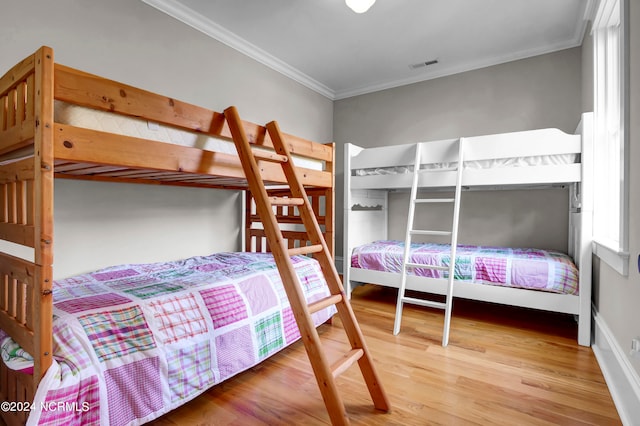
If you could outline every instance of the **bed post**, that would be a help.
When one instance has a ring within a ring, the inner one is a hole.
[[[35,197],[35,247],[36,280],[34,300],[36,308],[34,312],[34,325],[36,332],[36,351],[33,355],[34,359],[34,379],[39,381],[51,364],[52,360],[52,289],[53,239],[53,136],[54,62],[53,49],[43,46],[36,54],[36,68],[35,117],[36,121],[34,145]]]
[[[52,294],[53,192],[53,133],[54,62],[52,49],[44,47],[18,64],[0,79],[0,153],[8,160],[0,170],[0,239],[17,246],[4,245],[0,253],[0,327],[34,357],[33,375],[9,370],[4,364],[0,368],[0,397],[3,401],[32,402],[39,382],[52,363]],[[24,424],[27,412],[2,412],[2,417],[9,424]]]
[[[324,145],[331,147],[333,154],[331,162],[327,161],[326,164],[325,170],[331,173],[331,188],[326,189],[324,199],[325,197],[325,227],[324,238],[334,263],[335,265],[335,143],[328,143]]]
[[[574,236],[574,259],[579,269],[580,311],[578,322],[578,344],[585,346],[591,346],[592,310],[592,253],[593,199],[593,113],[583,113],[576,133],[581,134],[582,144],[581,158],[582,170],[582,176],[579,195],[580,209],[578,216],[579,227],[578,234]]]
[[[357,246],[377,240],[388,240],[388,190],[379,188],[353,189],[351,171],[354,167],[354,160],[364,149],[358,146],[347,143],[345,147],[344,168],[344,186],[343,259],[343,269],[345,292],[350,297],[352,289],[351,252]],[[357,279],[357,283],[366,282]],[[357,272],[363,272],[359,268]]]
[[[350,268],[351,264],[350,259],[350,250],[349,235],[351,200],[351,155],[352,145],[349,143],[344,143],[344,150],[343,173],[343,281],[346,295],[350,299],[352,288],[350,278]]]

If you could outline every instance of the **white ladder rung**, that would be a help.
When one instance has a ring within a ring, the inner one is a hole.
[[[415,298],[407,297],[403,297],[402,300],[403,303],[407,303],[428,307],[440,309],[446,309],[446,304],[443,302],[438,302],[434,301]]]
[[[444,236],[448,236],[452,234],[452,232],[448,231],[427,230],[412,230],[409,232],[413,235],[423,235]]]
[[[413,202],[417,204],[422,203],[452,203],[456,200],[453,198],[427,198],[425,199],[418,199],[412,200]]]
[[[418,169],[419,174],[420,173],[429,172],[443,172],[458,171],[458,166],[453,167],[430,168],[422,168]]]
[[[434,265],[423,264],[413,263],[408,262],[404,265],[406,265],[406,267],[410,267],[424,269],[429,269],[446,271],[450,270],[448,266]]]

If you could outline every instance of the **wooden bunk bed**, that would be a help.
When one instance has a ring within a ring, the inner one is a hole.
[[[116,182],[246,190],[246,249],[257,252],[271,252],[276,244],[289,249],[288,255],[320,255],[318,271],[323,294],[311,295],[295,289],[296,273],[290,263],[286,278],[275,250],[267,268],[259,253],[248,262],[262,264],[272,283],[274,275],[283,279],[276,286],[277,300],[290,300],[289,325],[300,330],[312,364],[333,424],[348,423],[340,398],[335,395],[334,377],[358,360],[377,408],[388,410],[388,404],[379,384],[341,284],[327,275],[334,244],[334,144],[319,144],[275,130],[240,120],[235,107],[219,113],[57,64],[50,48],[44,47],[20,62],[0,78],[0,244],[0,332],[33,357],[31,367],[19,372],[0,362],[0,400],[21,404],[1,413],[6,424],[22,424],[27,420],[30,404],[49,395],[42,385],[58,359],[52,334],[58,317],[83,308],[56,303],[57,282],[53,283],[54,245],[54,179],[79,179]],[[83,399],[62,408],[70,417],[48,417],[57,421],[142,423],[167,412],[167,407],[142,413],[138,408],[122,408],[122,412],[135,411],[130,418],[109,418],[118,410],[107,410],[105,403],[96,409],[97,399]],[[306,335],[316,335],[315,327],[338,309],[353,350],[330,370],[320,347]],[[142,124],[143,134],[126,134],[66,121],[77,108]],[[186,267],[195,270],[217,269],[216,260],[196,258],[177,261],[178,270],[170,273],[184,276]],[[267,219],[286,224],[294,229],[274,231],[252,206],[283,200],[289,201],[267,209]],[[122,265],[84,277],[92,281],[98,277],[121,277]],[[170,138],[149,136],[145,130],[162,128],[169,134],[179,133],[179,144]],[[304,216],[314,216],[317,234],[298,230],[306,224]],[[124,265],[125,271],[156,270],[166,266],[150,265]],[[247,164],[259,160],[258,176],[245,174]],[[121,288],[130,293],[110,297],[134,299],[125,283]],[[237,155],[245,142],[254,152]],[[94,398],[99,387],[100,399],[106,385],[101,384],[90,392]],[[100,361],[108,361],[110,356],[96,350]],[[80,281],[82,277],[61,282],[61,287]],[[303,193],[304,203],[292,198],[297,191]],[[252,181],[259,186],[252,188],[266,197],[249,192]],[[215,323],[200,323],[199,327],[219,327]],[[293,186],[288,172],[294,173],[297,186]],[[179,395],[185,402],[197,395]],[[44,407],[32,406],[43,417]],[[79,415],[87,408],[92,412],[88,417]],[[274,153],[274,137],[277,141],[279,154]],[[322,250],[315,250],[318,240],[322,240]],[[179,333],[167,340],[179,340]],[[223,141],[219,151],[215,141]],[[229,263],[223,254],[221,264]],[[173,366],[180,376],[182,368]],[[126,316],[120,312],[114,318]]]
[[[591,247],[592,205],[591,194],[592,118],[589,112],[583,116],[575,134],[567,134],[556,129],[546,129],[464,138],[464,168],[462,172],[462,187],[485,189],[512,188],[542,188],[560,184],[568,186],[570,191],[568,253],[577,267],[578,290],[572,294],[519,288],[508,283],[499,285],[481,285],[470,279],[473,273],[461,280],[456,278],[453,285],[453,296],[469,299],[577,315],[578,321],[578,344],[589,346],[591,342]],[[349,294],[353,285],[365,283],[401,288],[404,242],[388,243],[388,191],[403,191],[412,187],[413,172],[416,144],[389,146],[364,149],[351,144],[345,144],[344,263],[345,286]],[[420,143],[422,152],[420,171],[417,178],[418,187],[424,191],[450,189],[455,188],[457,173],[454,169],[457,164],[459,139]],[[447,295],[447,280],[430,278],[449,276],[410,272],[406,278],[406,289],[438,295]],[[363,250],[374,249],[376,243],[383,250],[377,257],[391,259],[392,266],[379,266],[362,260]],[[464,212],[464,194],[461,207]]]

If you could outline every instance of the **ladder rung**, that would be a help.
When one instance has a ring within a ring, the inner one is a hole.
[[[443,236],[447,236],[452,234],[452,232],[448,231],[444,231],[424,230],[412,230],[410,231],[412,235],[432,235]]]
[[[303,205],[305,201],[301,198],[279,197],[269,197],[269,201],[270,201],[272,205],[278,205],[287,206],[292,205],[296,206]]]
[[[303,246],[301,247],[288,249],[288,252],[290,256],[301,255],[306,255],[308,254],[321,252],[323,250],[323,246],[320,244],[315,244],[317,245]]]
[[[334,363],[331,367],[331,371],[334,378],[338,377],[341,374],[357,361],[365,354],[362,348],[356,348],[358,349],[353,349],[347,353],[339,360]]]
[[[412,201],[415,203],[452,203],[456,200],[453,198],[432,198],[430,199],[416,199]]]
[[[403,297],[402,300],[403,303],[409,303],[411,304],[440,309],[446,309],[446,304],[443,302],[439,302],[433,301],[414,298],[408,297]]]
[[[323,309],[341,302],[343,298],[342,294],[334,294],[314,302],[308,305],[309,312],[312,314],[320,311]]]
[[[458,171],[458,168],[459,167],[456,166],[452,167],[432,168],[421,168],[417,171],[420,173],[429,172],[441,172]]]
[[[404,266],[425,269],[430,269],[447,271],[449,268],[448,266],[434,265],[422,264],[407,262]]]
[[[278,154],[274,152],[265,151],[259,150],[251,150],[256,160],[261,160],[278,163],[284,163],[288,161],[287,156]]]

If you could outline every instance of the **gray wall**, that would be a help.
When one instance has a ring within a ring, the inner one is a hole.
[[[27,0],[0,0],[0,69],[2,73],[42,45],[52,46],[57,62],[125,83],[220,111],[230,105],[236,105],[244,119],[258,123],[278,120],[283,131],[320,142],[331,142],[333,105],[330,100],[316,93],[139,1],[125,0],[65,0],[49,1]],[[118,263],[163,260],[218,251],[239,250],[241,219],[239,193],[229,191],[159,187],[57,180],[55,184],[55,243],[54,276],[58,278]]]
[[[339,149],[337,154],[338,170],[342,170],[342,157],[341,144],[348,142],[367,147],[497,133],[551,127],[573,133],[579,121],[581,112],[581,49],[575,48],[541,56],[337,101],[334,108],[334,137]],[[567,191],[556,189],[548,191],[529,191],[467,192],[463,194],[459,242],[476,243],[558,249],[567,251],[568,206]],[[394,194],[391,198],[390,214],[392,218],[390,230],[392,237],[403,239],[406,220],[407,195]],[[342,233],[342,193],[337,194],[338,219],[337,234]],[[342,189],[343,175],[338,171],[337,181],[338,189]],[[425,212],[417,218],[418,225],[427,221]],[[338,245],[338,255],[342,254]]]
[[[640,275],[638,271],[638,258],[640,254],[640,195],[638,189],[640,183],[640,148],[640,79],[640,3],[636,1],[629,1],[630,7],[630,85],[629,89],[630,101],[630,188],[629,211],[630,222],[629,233],[629,251],[630,255],[629,276],[621,276],[607,264],[594,257],[594,304],[600,318],[606,325],[636,373],[640,378],[640,358],[628,356],[632,338],[640,337]],[[584,83],[588,87],[593,87],[593,63],[586,62],[584,75],[589,79]],[[586,98],[583,102],[587,104],[592,101],[593,90],[584,93]],[[588,36],[583,44],[585,48],[593,43]]]

